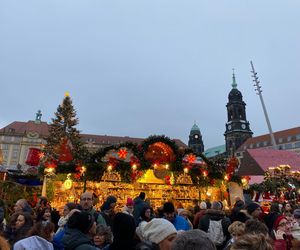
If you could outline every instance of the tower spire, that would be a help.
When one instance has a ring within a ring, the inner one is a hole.
[[[233,71],[232,82],[232,88],[235,89],[237,88],[237,85],[235,77],[234,68],[231,70]]]

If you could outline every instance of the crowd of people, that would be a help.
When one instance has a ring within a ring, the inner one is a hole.
[[[92,192],[83,192],[80,197],[80,202],[76,204],[71,202],[66,203],[61,214],[52,207],[46,198],[41,197],[35,207],[31,207],[25,199],[21,199],[16,202],[12,214],[8,214],[5,201],[0,200],[0,250],[25,250],[29,249],[62,250],[207,250],[291,250],[300,249],[300,209],[296,206],[287,202],[283,204],[273,202],[268,213],[263,212],[259,204],[254,202],[247,204],[238,197],[230,210],[225,209],[221,201],[196,201],[190,206],[184,208],[181,204],[168,201],[158,208],[154,209],[142,191],[136,199],[128,198],[122,209],[117,209],[117,198],[109,195],[98,211],[94,208],[98,201]]]

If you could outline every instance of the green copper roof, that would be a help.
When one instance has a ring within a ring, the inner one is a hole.
[[[232,83],[232,88],[235,89],[237,88],[237,85],[234,72],[233,70]]]
[[[209,158],[223,153],[226,152],[226,148],[225,145],[221,145],[219,146],[213,147],[206,150],[205,149],[204,155]]]
[[[195,124],[197,123],[194,123],[193,128],[192,126],[191,131],[200,131],[199,127]]]

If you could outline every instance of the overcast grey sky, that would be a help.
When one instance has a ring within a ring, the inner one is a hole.
[[[232,68],[235,68],[238,89],[242,92],[246,106],[247,117],[254,135],[268,133],[261,105],[252,85],[250,62],[252,59],[263,87],[263,93],[274,131],[300,126],[299,106],[300,80],[300,1],[248,0],[228,0],[224,1],[202,0],[131,0],[0,0],[0,63],[1,103],[0,122],[1,128],[13,121],[24,121],[33,120],[38,109],[42,110],[43,115],[42,120],[49,122],[63,98],[66,91],[70,92],[80,122],[78,128],[84,133],[102,134],[137,137],[147,137],[153,134],[164,134],[172,138],[178,138],[187,143],[189,132],[195,119],[202,132],[205,148],[223,144],[226,118],[226,104],[232,81]]]

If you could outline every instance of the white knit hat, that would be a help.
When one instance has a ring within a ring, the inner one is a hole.
[[[202,201],[200,204],[200,209],[207,209],[207,205],[206,202]]]
[[[146,224],[143,224],[139,231],[141,231],[143,240],[152,242],[158,244],[172,234],[177,233],[176,229],[172,223],[165,219],[157,218],[155,218]]]

